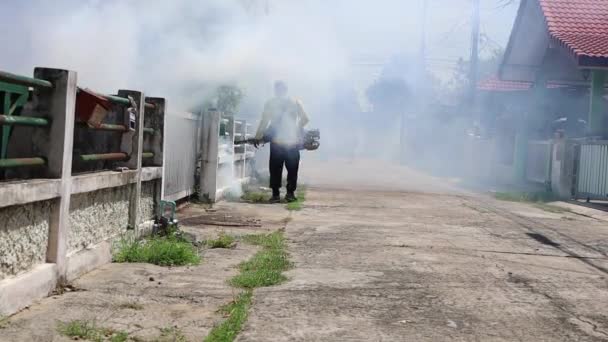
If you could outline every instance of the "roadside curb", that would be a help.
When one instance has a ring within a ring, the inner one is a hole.
[[[558,201],[556,202],[551,202],[547,204],[567,209],[576,214],[584,216],[598,220],[608,222],[608,212],[602,210],[589,207],[569,202]]]

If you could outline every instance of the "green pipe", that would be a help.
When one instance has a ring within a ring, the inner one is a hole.
[[[80,155],[80,159],[83,161],[94,161],[115,160],[124,160],[128,159],[128,155],[127,154],[122,152],[121,152],[116,153],[94,154]]]
[[[6,168],[10,168],[26,166],[36,166],[45,165],[46,163],[45,159],[40,157],[34,157],[30,158],[16,158],[0,159],[0,169]]]
[[[44,127],[49,125],[50,123],[48,119],[37,117],[16,116],[12,116],[4,115],[0,114],[0,125],[12,125],[33,126],[37,126]]]
[[[143,152],[142,154],[142,158],[145,159],[152,158],[154,157],[154,153],[152,152]]]
[[[154,134],[154,132],[155,132],[153,128],[144,128],[143,131],[145,133]]]
[[[93,127],[89,126],[89,128],[96,130],[111,131],[117,131],[122,132],[127,131],[127,130],[126,126],[117,124],[100,124],[99,126]]]
[[[2,71],[0,71],[0,80],[9,83],[16,84],[31,87],[37,87],[52,88],[53,84],[50,82],[45,80],[33,78],[28,77],[14,74]]]
[[[129,99],[127,98],[111,95],[101,95],[110,101],[116,103],[124,105],[130,105],[131,103]]]
[[[124,105],[130,105],[131,103],[129,99],[127,98],[117,96],[113,95],[103,95],[104,97],[112,102]],[[154,104],[150,103],[146,103],[144,104],[145,108],[149,108],[152,109],[156,107]]]

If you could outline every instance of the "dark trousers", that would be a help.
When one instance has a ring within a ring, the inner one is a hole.
[[[296,147],[287,146],[271,143],[270,146],[270,159],[269,163],[270,181],[270,187],[274,192],[278,192],[282,184],[283,164],[287,170],[287,185],[286,187],[288,192],[293,192],[297,189],[298,168],[299,170],[300,154],[299,149]]]

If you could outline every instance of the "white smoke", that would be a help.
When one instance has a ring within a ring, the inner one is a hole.
[[[337,87],[356,89],[359,107],[366,108],[365,90],[378,76],[381,66],[361,67],[361,63],[381,64],[398,55],[416,56],[420,47],[421,27],[421,0],[174,0],[31,0],[15,1],[0,1],[0,45],[4,47],[0,59],[0,69],[29,76],[35,66],[62,68],[78,71],[79,85],[105,93],[115,93],[117,89],[142,89],[147,95],[167,98],[170,110],[190,110],[204,101],[219,84],[236,84],[244,89],[246,96],[239,116],[257,120],[264,101],[272,95],[272,82],[280,78],[289,84],[290,94],[301,99],[313,125],[323,130],[322,150],[332,146],[335,151],[369,141],[384,134],[383,150],[393,149],[399,142],[394,132],[399,123],[387,122],[373,130],[366,123],[374,118],[356,116],[343,107],[330,108]],[[468,56],[470,0],[428,0],[427,55],[452,60]],[[502,0],[491,0],[482,10],[482,30],[504,45],[508,36],[516,6],[503,10],[494,6]],[[427,60],[427,66],[441,80],[449,79],[453,66]],[[343,142],[355,135],[371,137],[355,141]]]

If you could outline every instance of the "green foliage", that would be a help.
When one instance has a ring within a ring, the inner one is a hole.
[[[136,263],[140,262],[145,263],[149,263],[162,266],[172,266],[195,265],[200,264],[200,258],[197,248],[190,243],[173,235],[169,235],[162,237],[154,237],[150,239],[140,241],[133,239],[124,239],[120,241],[114,254],[114,262],[123,263],[125,262]]]
[[[264,247],[249,260],[240,264],[240,274],[232,278],[229,282],[234,286],[251,289],[253,288],[276,285],[281,283],[287,279],[282,272],[290,268],[291,264],[288,259],[288,254],[285,249],[285,241],[282,232],[275,232],[270,234],[254,235],[249,235],[244,237],[244,241]]]
[[[232,85],[223,85],[218,87],[216,91],[217,109],[221,112],[228,114],[234,114],[237,112],[241,102],[244,96],[243,90],[236,86]]]
[[[220,312],[227,316],[228,318],[220,324],[212,329],[209,335],[205,338],[204,342],[229,342],[233,341],[241,330],[248,316],[248,310],[252,301],[252,293],[250,289],[241,293],[237,298],[227,305],[220,308]]]
[[[230,248],[234,247],[235,242],[235,238],[230,235],[224,233],[226,232],[220,232],[218,238],[214,239],[207,240],[205,243],[209,248]]]

